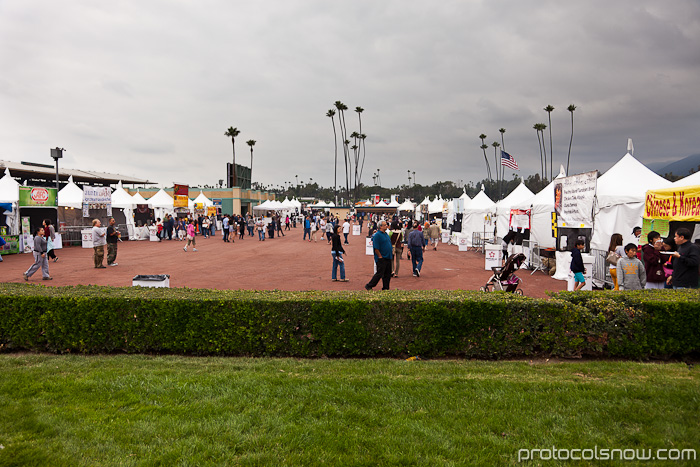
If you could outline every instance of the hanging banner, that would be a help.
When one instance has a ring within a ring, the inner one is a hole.
[[[511,209],[510,214],[510,220],[509,225],[511,229],[515,230],[519,228],[522,229],[530,229],[530,222],[531,210]]]
[[[107,187],[93,187],[87,186],[83,188],[84,196],[84,202],[94,209],[98,207],[92,207],[96,205],[101,205],[100,209],[101,208],[106,208],[106,204],[111,204],[111,188]]]
[[[663,219],[677,221],[700,221],[700,185],[693,186],[677,187],[647,191],[645,201],[644,218],[653,219]]]
[[[173,195],[174,201],[173,206],[176,207],[187,208],[189,200],[189,192],[188,194],[189,189],[188,185],[181,185],[175,184],[174,187],[174,197]]]
[[[597,171],[592,171],[555,180],[554,195],[554,204],[557,217],[558,227],[581,228],[592,228],[593,224],[593,205],[596,192],[597,176]]]
[[[57,190],[54,188],[19,186],[19,207],[53,207],[57,206]]]
[[[652,231],[656,231],[660,234],[663,239],[669,236],[670,230],[669,220],[665,219],[652,219],[644,218],[642,224],[642,232],[639,239],[639,244],[642,245],[647,243],[648,234]]]

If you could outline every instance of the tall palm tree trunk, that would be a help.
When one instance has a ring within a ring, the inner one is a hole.
[[[337,137],[335,125],[334,121],[334,117],[331,117],[334,135],[334,152],[335,156],[334,161],[334,192],[335,200],[336,206],[338,202],[337,181],[337,172],[338,156]]]

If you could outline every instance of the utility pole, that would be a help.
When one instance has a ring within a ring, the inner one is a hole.
[[[51,157],[54,159],[56,168],[56,185],[57,195],[55,196],[58,196],[59,186],[59,178],[58,163],[58,159],[59,159],[63,157],[63,151],[65,151],[65,149],[56,147],[57,148],[53,148],[49,151],[51,152]]]

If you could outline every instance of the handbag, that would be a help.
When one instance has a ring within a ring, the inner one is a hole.
[[[606,262],[612,265],[616,266],[618,262],[619,256],[613,251],[609,251],[607,256],[606,258]]]

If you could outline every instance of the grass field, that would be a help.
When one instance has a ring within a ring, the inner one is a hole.
[[[663,364],[623,362],[526,362],[260,359],[133,356],[65,356],[24,354],[0,356],[0,465],[510,465],[518,462],[519,449],[547,448],[700,449],[700,369],[681,363]],[[560,461],[535,461],[531,465],[574,464]]]

